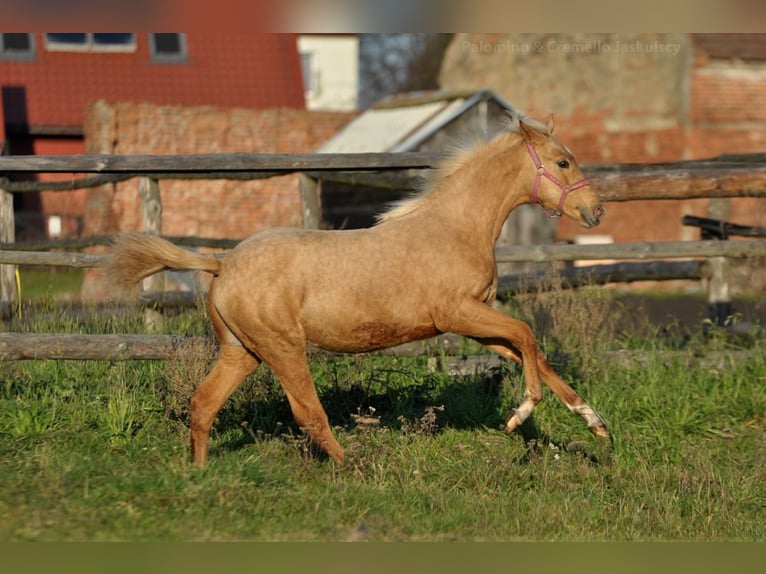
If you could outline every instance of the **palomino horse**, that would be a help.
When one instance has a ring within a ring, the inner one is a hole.
[[[210,315],[220,347],[217,362],[191,398],[191,444],[194,463],[204,465],[208,457],[210,428],[221,407],[245,377],[263,361],[278,375],[296,421],[329,456],[341,462],[345,451],[334,438],[310,374],[306,355],[308,343],[329,351],[358,353],[380,349],[449,332],[473,338],[505,358],[523,364],[526,390],[522,401],[507,421],[506,430],[513,431],[528,417],[542,397],[541,380],[598,436],[610,437],[603,420],[551,367],[539,351],[530,326],[492,308],[498,283],[494,247],[504,221],[512,210],[523,203],[537,203],[554,216],[566,215],[588,229],[598,224],[604,212],[598,197],[581,172],[571,152],[552,137],[553,123],[549,116],[547,126],[526,120],[513,123],[507,132],[449,159],[420,194],[400,202],[368,229],[321,231],[281,228],[264,231],[245,240],[222,258],[189,252],[159,238],[131,232],[116,238],[112,271],[119,281],[130,285],[164,269],[201,270],[213,275],[208,297]]]

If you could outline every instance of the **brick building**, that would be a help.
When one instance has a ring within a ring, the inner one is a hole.
[[[766,34],[457,34],[450,45],[441,70],[440,84],[445,89],[491,88],[529,116],[544,118],[551,112],[556,113],[556,134],[574,150],[580,162],[661,162],[710,157],[722,154],[766,151]],[[698,231],[679,224],[683,214],[705,215],[709,210],[738,223],[766,226],[766,199],[745,199],[717,200],[715,207],[707,200],[630,202],[609,204],[609,215],[594,233],[611,235],[617,242],[698,239]],[[562,220],[557,229],[557,239],[572,239],[584,233],[572,223]]]
[[[90,33],[42,34],[0,33],[0,146],[3,153],[47,155],[84,153],[84,126],[86,105],[97,100],[143,102],[159,105],[210,106],[257,109],[285,108],[295,110],[304,109],[304,93],[300,62],[295,36],[291,34],[149,33],[102,34]],[[17,240],[44,235],[49,224],[56,221],[62,236],[80,235],[84,229],[85,190],[64,193],[49,192],[16,194],[14,200],[17,219]]]
[[[99,101],[87,107],[85,129],[88,153],[161,155],[169,154],[220,153],[251,151],[262,153],[303,153],[313,151],[334,134],[353,117],[353,113],[312,111],[284,108],[269,109],[221,108],[209,106],[160,106],[151,104],[123,102],[115,104]],[[193,180],[165,179],[160,181],[163,208],[162,225],[164,234],[242,239],[260,230],[274,226],[302,226],[302,220],[297,173],[260,180],[246,181],[233,179]],[[122,183],[106,185],[87,191],[84,232],[86,236],[141,229],[141,217],[137,181],[133,179]]]
[[[208,106],[163,106],[144,103],[123,102],[114,104],[101,101],[87,106],[85,125],[86,153],[149,154],[181,154],[253,151],[265,153],[293,153],[313,151],[349,121],[354,114],[337,112],[319,112],[286,108],[267,109],[223,108]],[[302,226],[301,209],[297,173],[263,180],[243,181],[234,179],[194,180],[164,179],[160,181],[162,204],[162,233],[167,235],[241,239],[271,226]],[[85,191],[83,236],[93,236],[142,228],[140,200],[136,178],[122,183],[105,185]],[[100,270],[87,271],[81,295],[88,299],[100,299],[109,292]]]

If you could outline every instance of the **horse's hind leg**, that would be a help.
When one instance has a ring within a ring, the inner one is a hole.
[[[191,425],[190,438],[193,462],[201,467],[207,462],[209,447],[209,432],[217,414],[225,402],[237,387],[259,364],[258,359],[241,346],[237,344],[226,344],[222,343],[217,361],[212,370],[194,393],[191,400]]]
[[[341,462],[344,457],[344,450],[333,436],[326,413],[320,402],[315,386],[310,374],[305,349],[296,349],[287,353],[283,352],[276,357],[264,358],[279,379],[289,401],[294,418],[298,425],[308,433],[313,443],[319,447],[335,460]]]
[[[224,322],[213,302],[215,287],[215,281],[211,284],[208,299],[208,306],[214,330],[220,345],[219,355],[213,368],[194,393],[191,400],[190,413],[191,423],[190,438],[193,462],[202,467],[207,462],[209,447],[209,432],[217,414],[225,402],[238,386],[260,363],[259,359],[242,346],[240,342]]]

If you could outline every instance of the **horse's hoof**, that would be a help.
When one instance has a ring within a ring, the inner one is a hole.
[[[595,426],[589,427],[589,429],[593,435],[602,438],[607,439],[611,441],[612,439],[611,435],[605,426],[601,425],[597,425]]]
[[[521,424],[519,417],[514,413],[509,419],[506,424],[504,428],[505,432],[509,433],[513,433]]]

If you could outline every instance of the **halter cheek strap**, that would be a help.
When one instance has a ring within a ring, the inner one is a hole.
[[[568,194],[572,191],[590,185],[590,181],[585,178],[571,185],[567,185],[556,177],[544,167],[534,147],[527,141],[527,148],[537,171],[532,191],[530,197],[533,204],[540,205],[551,218],[559,218],[563,213],[563,208]],[[542,177],[545,177],[557,185],[561,191],[560,197],[556,209],[552,210],[545,207],[539,197],[539,188]]]

